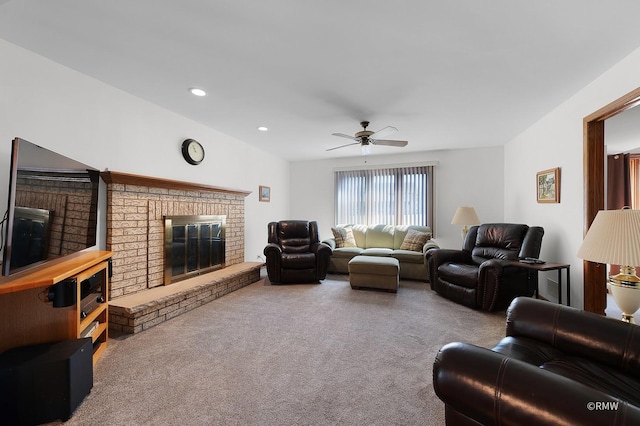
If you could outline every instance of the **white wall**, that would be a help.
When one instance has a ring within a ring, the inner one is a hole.
[[[0,40],[0,56],[3,60],[0,71],[0,213],[6,210],[11,141],[15,137],[19,137],[102,170],[109,170],[205,184],[236,189],[252,191],[245,201],[246,234],[245,239],[245,259],[253,262],[266,244],[268,220],[289,215],[289,166],[287,161],[119,90],[4,41]],[[206,148],[206,159],[198,166],[191,166],[182,159],[180,150],[181,142],[188,137],[199,140]],[[258,185],[270,185],[272,192],[271,203],[258,202]]]
[[[449,224],[458,206],[467,205],[474,206],[482,222],[503,222],[504,202],[503,168],[504,158],[502,146],[476,149],[448,150],[366,157],[367,165],[391,165],[426,162],[437,162],[435,169],[435,237],[442,248],[459,248],[461,244],[461,227]],[[334,224],[334,169],[339,168],[364,166],[365,157],[355,157],[316,161],[295,162],[291,163],[290,183],[291,205],[291,219],[305,219],[318,221],[321,239],[331,237],[331,228]]]
[[[583,118],[640,86],[640,49],[638,49],[558,107],[505,146],[505,199],[505,221],[520,220],[541,225],[545,228],[541,258],[571,264],[571,301],[573,306],[583,308],[583,279],[582,260],[577,258],[576,254],[583,238],[584,195],[583,190]],[[537,204],[535,192],[535,172],[554,167],[561,167],[561,204]],[[548,273],[541,278],[541,294],[550,296],[552,287],[546,289],[546,278],[556,278],[555,274]]]

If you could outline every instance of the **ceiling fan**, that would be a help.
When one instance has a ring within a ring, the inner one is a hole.
[[[367,128],[370,122],[366,121],[362,121],[360,124],[363,128],[363,130],[358,132],[353,136],[341,133],[333,133],[332,135],[346,138],[354,140],[354,142],[325,150],[329,151],[353,145],[360,144],[362,149],[362,153],[366,155],[370,153],[371,145],[381,145],[388,146],[403,147],[407,145],[409,141],[392,140],[380,139],[399,130],[393,126],[388,126],[376,132],[368,131]]]

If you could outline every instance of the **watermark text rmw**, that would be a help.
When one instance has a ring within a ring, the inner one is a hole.
[[[619,401],[592,401],[588,402],[586,406],[589,411],[618,411]]]

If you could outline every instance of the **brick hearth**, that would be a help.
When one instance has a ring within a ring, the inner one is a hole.
[[[113,300],[109,304],[109,316],[110,330],[120,331],[126,333],[136,333],[147,329],[248,285],[260,280],[260,274],[263,263],[251,262],[245,262],[166,286],[158,287]]]

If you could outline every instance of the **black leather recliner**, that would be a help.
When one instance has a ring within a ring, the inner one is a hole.
[[[436,357],[433,369],[433,384],[436,395],[445,403],[446,425],[640,425],[640,326],[558,304],[524,297],[514,299],[507,312],[506,336],[491,349],[460,342],[445,344]]]
[[[332,251],[328,245],[319,242],[319,238],[317,222],[313,221],[292,220],[268,223],[268,245],[264,248],[268,278],[273,283],[314,283],[326,278],[327,270]]]
[[[428,254],[430,280],[431,288],[444,297],[475,309],[491,311],[505,309],[516,296],[531,296],[536,288],[537,272],[511,265],[508,262],[528,257],[539,258],[544,230],[540,227],[530,227],[524,224],[494,223],[471,227],[464,241],[462,250],[440,249],[431,250]]]

